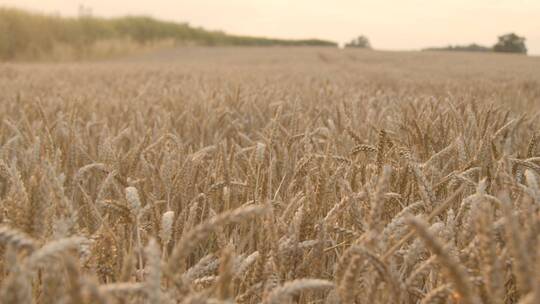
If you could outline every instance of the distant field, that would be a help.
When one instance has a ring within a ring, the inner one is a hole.
[[[426,52],[383,52],[300,47],[230,48],[185,47],[102,61],[54,64],[0,64],[0,303],[496,303],[540,303],[540,238],[540,155],[538,148],[540,97],[540,58],[512,55]]]

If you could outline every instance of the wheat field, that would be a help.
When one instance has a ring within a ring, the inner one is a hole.
[[[540,97],[540,58],[506,55],[358,51],[317,48],[182,48],[108,61],[61,64],[2,64],[0,68],[0,303],[383,303],[456,303],[465,304],[540,303],[540,152],[538,148]]]

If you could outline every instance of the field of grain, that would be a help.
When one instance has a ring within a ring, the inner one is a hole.
[[[182,48],[108,61],[61,64],[2,64],[0,68],[0,303],[367,303],[454,303],[465,304],[540,303],[540,152],[538,148],[540,97],[540,58],[510,55],[356,51],[319,48]]]

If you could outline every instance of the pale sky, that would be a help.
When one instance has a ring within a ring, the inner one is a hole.
[[[160,19],[182,22],[188,22],[192,25],[214,30],[223,30],[232,34],[275,37],[280,38],[316,38],[327,39],[342,43],[360,34],[368,35],[374,48],[392,50],[407,50],[433,46],[442,46],[450,44],[468,44],[474,42],[490,46],[495,43],[498,35],[510,32],[514,32],[527,38],[527,44],[530,54],[540,55],[540,0],[218,0],[14,0],[0,0],[0,5],[19,7],[47,13],[59,13],[64,16],[77,16],[79,3],[92,8],[95,16],[147,15]]]

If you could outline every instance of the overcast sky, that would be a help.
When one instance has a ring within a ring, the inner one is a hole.
[[[78,12],[79,3],[92,8],[95,16],[147,15],[162,19],[184,22],[214,30],[223,30],[229,33],[284,38],[319,38],[333,40],[342,43],[360,34],[368,36],[376,49],[404,50],[451,44],[466,44],[474,42],[487,45],[495,43],[498,35],[513,32],[526,37],[530,54],[540,55],[540,0],[154,0],[150,1],[142,0],[0,0],[0,5],[14,6],[49,13],[75,16]]]

